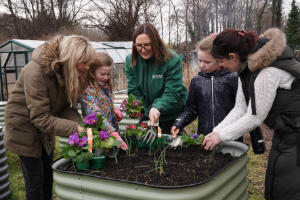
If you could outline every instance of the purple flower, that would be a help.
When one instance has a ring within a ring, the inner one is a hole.
[[[136,99],[135,101],[134,99],[133,106],[135,106],[135,107],[139,105],[139,103]]]
[[[82,147],[86,144],[87,140],[87,137],[85,136],[81,137],[83,138],[79,138],[79,141],[78,146]]]
[[[104,139],[109,138],[109,133],[104,131],[100,131],[100,139]]]
[[[196,134],[194,134],[190,136],[196,140],[198,139],[199,135],[195,133]]]
[[[128,103],[126,99],[124,100],[123,100],[122,104],[124,105],[128,105],[126,104]]]
[[[71,146],[75,145],[73,144],[78,144],[79,140],[78,133],[76,132],[74,133],[70,136],[69,137],[68,142],[70,145]]]
[[[92,113],[94,114],[91,114],[85,117],[84,120],[84,124],[88,125],[92,125],[91,126],[98,122],[97,113]]]

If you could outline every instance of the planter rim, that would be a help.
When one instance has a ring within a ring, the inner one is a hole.
[[[61,164],[62,164],[70,162],[70,159],[65,159],[62,157],[54,161],[54,164],[52,165],[52,169],[57,172],[69,174],[79,175],[92,177],[119,182],[123,182],[133,184],[140,185],[153,188],[170,189],[183,188],[195,186],[203,184],[213,179],[232,164],[232,163],[237,162],[239,158],[243,157],[248,152],[249,148],[249,146],[243,143],[235,141],[228,141],[230,142],[225,142],[221,144],[221,148],[225,149],[229,147],[233,147],[241,150],[245,152],[242,152],[244,153],[232,155],[237,158],[235,159],[230,162],[225,166],[219,170],[212,176],[211,176],[207,179],[198,183],[191,184],[187,185],[173,186],[161,186],[157,185],[147,184],[119,179],[94,175],[86,174],[78,172],[73,172],[65,171],[57,168]],[[226,149],[224,153],[221,149],[221,151],[223,154],[228,153],[232,153],[227,151]]]

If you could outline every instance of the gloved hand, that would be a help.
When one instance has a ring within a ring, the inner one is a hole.
[[[158,121],[160,116],[160,112],[157,108],[153,107],[152,107],[149,112],[149,116],[150,124],[153,125]]]
[[[116,121],[120,122],[123,118],[123,115],[119,109],[114,108],[114,112]]]
[[[112,132],[111,135],[115,137],[116,137],[116,139],[122,142],[122,145],[118,146],[118,148],[121,148],[125,150],[128,150],[128,146],[127,145],[119,135],[117,132]]]

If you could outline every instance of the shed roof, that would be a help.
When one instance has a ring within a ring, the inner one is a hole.
[[[126,42],[91,42],[96,51],[109,53],[108,54],[113,58],[115,64],[116,63],[125,63],[126,56],[131,53],[132,46],[132,42]],[[45,41],[39,40],[28,40],[16,39],[12,39],[0,45],[0,53],[19,52],[32,52],[35,48],[44,43],[45,43]]]

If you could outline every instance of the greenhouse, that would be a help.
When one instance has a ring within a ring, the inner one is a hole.
[[[15,83],[22,68],[31,60],[34,49],[46,41],[34,40],[28,40],[14,39],[6,42],[0,45],[0,68],[1,66],[0,75],[0,90],[1,92],[0,101],[6,101],[8,97],[9,92],[12,88]],[[92,42],[92,43],[97,52],[106,52],[113,58],[115,65],[113,72],[113,85],[117,90],[126,88],[126,82],[123,69],[125,61],[126,56],[131,53],[132,42]]]

